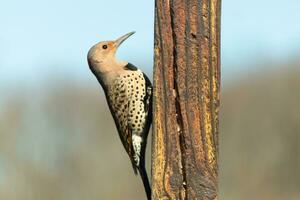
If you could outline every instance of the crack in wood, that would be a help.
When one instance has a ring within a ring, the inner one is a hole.
[[[179,97],[178,84],[177,82],[178,78],[177,51],[176,49],[177,47],[175,28],[174,16],[174,2],[175,1],[171,0],[170,5],[170,15],[172,32],[173,48],[173,69],[174,69],[173,73],[174,84],[173,82],[174,87],[173,91],[174,91],[176,113],[177,129],[179,139],[180,151],[180,160],[182,176],[182,189],[183,187],[182,193],[183,194],[179,195],[185,199],[188,199],[187,186],[186,164],[186,160],[185,159],[186,153],[185,148],[186,150],[185,142],[185,138],[183,134],[183,122],[180,104]]]

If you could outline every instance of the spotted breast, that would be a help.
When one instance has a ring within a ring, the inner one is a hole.
[[[129,64],[124,67],[125,72],[118,77],[117,77],[109,90],[108,95],[109,100],[111,103],[111,109],[114,116],[115,122],[119,132],[124,134],[119,134],[123,144],[126,150],[129,155],[134,166],[138,167],[140,163],[140,157],[142,148],[147,137],[144,133],[149,131],[149,123],[151,123],[148,116],[151,102],[152,87],[150,82],[143,72],[138,69],[131,64]]]

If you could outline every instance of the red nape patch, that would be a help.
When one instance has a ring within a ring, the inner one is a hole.
[[[114,42],[110,41],[110,43],[109,41],[107,45],[109,46],[109,48],[113,48],[114,44]]]

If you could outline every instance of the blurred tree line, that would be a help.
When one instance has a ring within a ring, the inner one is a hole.
[[[45,200],[49,199],[64,200],[68,199],[77,200],[87,199],[91,200],[108,199],[144,199],[144,194],[140,179],[134,176],[131,166],[120,142],[112,119],[104,99],[103,93],[95,80],[93,86],[86,83],[60,82],[42,89],[26,90],[20,86],[20,90],[14,90],[8,95],[1,97],[0,120],[0,199],[11,200]],[[295,200],[300,198],[300,174],[298,170],[300,166],[300,110],[299,99],[300,73],[299,64],[295,63],[291,66],[284,66],[279,69],[250,75],[233,82],[226,87],[222,88],[221,100],[220,177],[220,199],[236,200],[243,199],[270,199],[277,200],[286,199]],[[150,155],[148,150],[148,166]]]

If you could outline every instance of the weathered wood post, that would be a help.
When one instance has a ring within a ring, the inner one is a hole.
[[[220,16],[221,0],[156,0],[155,11],[155,46],[154,53],[155,57],[154,72],[154,110],[152,156],[152,199],[185,199],[218,200],[218,146],[219,112],[220,74]]]

